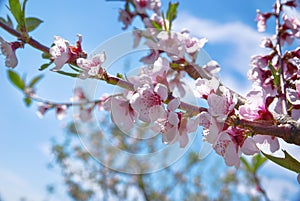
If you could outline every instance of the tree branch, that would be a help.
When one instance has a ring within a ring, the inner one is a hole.
[[[0,22],[0,27],[7,31],[8,33],[12,34],[12,35],[17,37],[17,38],[25,43],[26,43],[39,50],[46,53],[49,53],[49,47],[43,45],[31,37],[27,38],[23,38],[25,37],[20,33],[14,29],[7,25],[1,21]]]
[[[291,119],[287,120],[286,118],[282,120],[282,116],[279,116],[274,118],[277,120],[277,125],[268,124],[267,125],[265,121],[250,121],[242,119],[238,120],[237,124],[241,127],[252,131],[256,134],[272,136],[281,138],[286,142],[300,146],[300,123]]]

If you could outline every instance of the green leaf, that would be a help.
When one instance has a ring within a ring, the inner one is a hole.
[[[40,71],[44,70],[49,67],[52,63],[51,61],[50,63],[46,63],[42,65],[39,69]]]
[[[73,70],[80,73],[83,72],[83,71],[75,67],[70,64],[69,63],[69,67]]]
[[[26,28],[27,32],[30,32],[37,28],[43,21],[37,18],[31,17],[27,18],[26,18],[25,22],[26,24]]]
[[[78,77],[80,74],[66,72],[64,71],[54,71],[60,74],[65,75],[71,77]]]
[[[160,24],[157,22],[153,20],[151,20],[151,22],[152,26],[158,30],[162,30],[162,28],[161,24]]]
[[[25,11],[26,5],[28,0],[24,0],[22,6],[22,13],[24,17],[25,15]]]
[[[22,10],[21,9],[21,5],[19,0],[9,0],[9,7],[12,14],[16,20],[17,22],[20,26],[24,25],[23,14]]]
[[[258,154],[252,158],[253,164],[253,171],[256,172],[267,160],[268,159],[264,157],[260,154]]]
[[[44,75],[40,75],[38,76],[37,76],[31,80],[30,84],[29,82],[29,87],[32,88],[36,85],[36,83],[42,79]]]
[[[11,82],[19,89],[23,91],[25,88],[25,84],[23,80],[17,73],[12,70],[8,70],[8,76]]]
[[[23,100],[26,106],[29,107],[32,103],[32,101],[29,97],[25,97]]]
[[[167,11],[166,18],[169,22],[170,26],[169,24],[169,30],[171,30],[171,25],[173,21],[174,21],[177,16],[177,9],[179,4],[178,2],[174,3],[169,2],[169,6]]]
[[[285,156],[284,158],[280,158],[272,156],[262,152],[264,156],[268,158],[268,159],[281,166],[292,171],[297,172],[295,173],[300,173],[300,165],[299,161],[298,161],[290,155],[285,150],[281,150],[284,152]]]
[[[247,171],[249,172],[253,172],[253,168],[251,166],[244,157],[242,157],[240,158],[241,162],[245,165]]]
[[[51,57],[52,56],[48,53],[44,52],[42,54],[42,58],[45,59],[50,59]]]
[[[280,76],[279,72],[275,69],[271,62],[269,62],[269,67],[274,78],[274,83],[276,87],[279,87],[280,85]]]
[[[13,28],[13,23],[10,17],[9,16],[8,14],[7,17],[7,23],[6,23],[9,27]]]

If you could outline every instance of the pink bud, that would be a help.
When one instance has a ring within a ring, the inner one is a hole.
[[[66,105],[60,105],[56,107],[56,115],[58,120],[62,120],[64,117],[65,119],[67,107]]]

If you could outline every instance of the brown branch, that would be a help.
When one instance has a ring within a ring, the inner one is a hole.
[[[14,29],[7,25],[1,21],[0,22],[0,27],[4,29],[6,31],[14,36],[15,36],[20,40],[43,52],[48,53],[49,53],[49,47],[43,45],[31,37],[27,38],[23,38],[25,37],[20,33]]]
[[[243,128],[248,129],[252,131],[256,134],[265,135],[282,138],[286,142],[300,146],[300,125],[297,121],[284,119],[283,121],[280,116],[276,117],[275,117],[278,121],[277,120],[277,125],[267,124],[263,121],[250,121],[242,119],[237,122],[238,126],[242,127]]]

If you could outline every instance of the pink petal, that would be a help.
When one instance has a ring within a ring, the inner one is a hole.
[[[257,147],[260,149],[261,149],[267,146],[268,148],[269,146],[269,148],[272,153],[278,150],[279,148],[279,142],[277,138],[276,137],[274,138],[270,136],[260,135],[255,135],[253,138],[256,143]]]
[[[241,148],[241,150],[244,154],[249,155],[255,155],[253,154],[258,153],[259,150],[257,146],[256,145],[255,141],[251,138],[248,137],[244,142]]]
[[[178,130],[177,128],[173,126],[174,127],[170,127],[166,129],[168,130],[166,132],[162,134],[163,139],[163,143],[166,144],[172,144],[177,140],[178,134],[179,136]]]
[[[174,110],[178,109],[179,105],[180,105],[180,101],[179,98],[176,98],[172,100],[168,103],[167,108],[169,111],[176,111]]]
[[[187,133],[183,133],[183,134],[179,136],[180,149],[181,148],[187,147],[185,146],[187,145],[189,141]]]
[[[160,96],[161,100],[165,101],[167,99],[168,95],[168,90],[166,86],[162,84],[159,83],[155,86],[154,91]]]
[[[179,121],[179,119],[177,113],[173,112],[169,112],[168,117],[168,122],[174,126],[176,126],[177,128]]]

